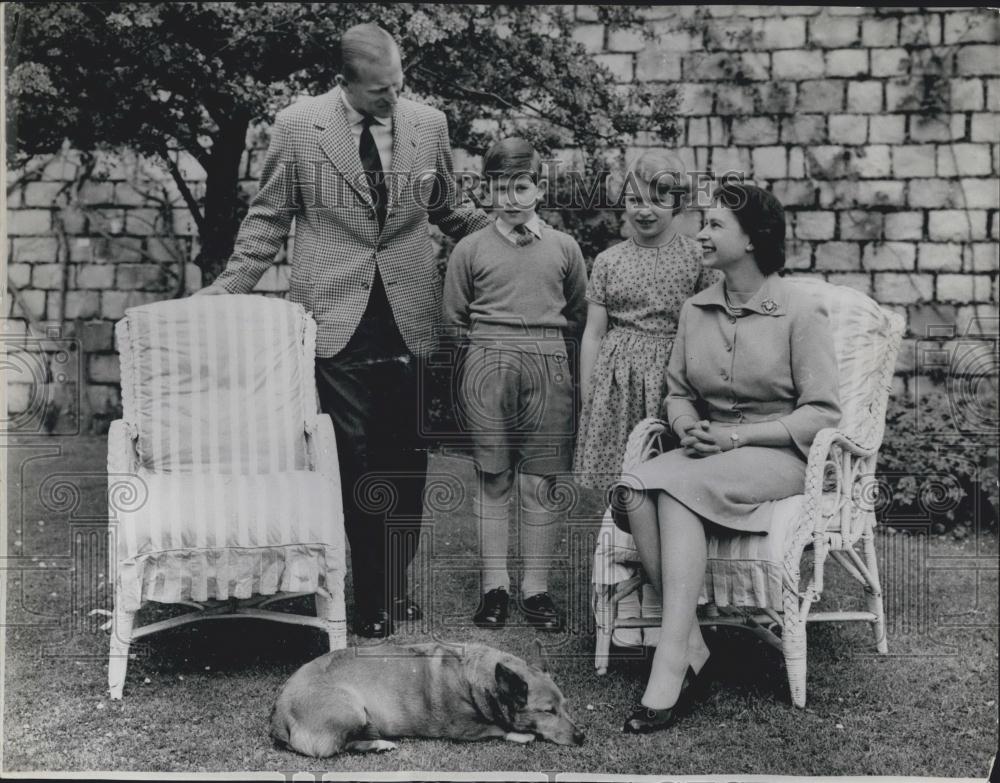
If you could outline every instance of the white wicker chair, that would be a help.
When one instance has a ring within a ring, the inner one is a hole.
[[[887,653],[883,602],[874,543],[875,463],[883,435],[887,400],[904,325],[903,317],[882,309],[868,297],[849,288],[812,280],[796,279],[804,294],[820,297],[828,309],[838,363],[842,418],[838,428],[820,431],[810,450],[803,494],[777,502],[769,535],[709,536],[707,573],[701,597],[703,625],[744,625],[783,652],[793,704],[803,708],[806,698],[806,622],[861,620],[872,624],[877,652]],[[637,554],[631,536],[617,528],[606,513],[599,535],[593,574],[597,640],[595,663],[599,675],[607,670],[612,633],[618,628],[648,628],[660,625],[660,616],[618,617],[618,604],[642,584]],[[828,555],[865,588],[867,611],[810,611],[821,598]],[[623,472],[661,452],[666,423],[657,419],[646,419],[632,431],[623,463]],[[800,564],[806,548],[813,549],[813,567],[804,584],[800,581]]]
[[[260,296],[215,296],[160,302],[128,310],[115,331],[121,362],[123,418],[112,423],[108,448],[109,522],[116,539],[109,548],[114,600],[108,681],[111,697],[121,699],[131,642],[150,634],[195,621],[240,617],[314,626],[327,633],[332,650],[347,646],[343,583],[345,566],[342,503],[334,432],[329,416],[317,414],[314,372],[315,324],[299,305]],[[149,601],[185,605],[194,611],[136,628],[135,613]],[[315,593],[317,617],[265,609],[272,601]]]

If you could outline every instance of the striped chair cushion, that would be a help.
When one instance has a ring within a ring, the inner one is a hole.
[[[719,606],[745,606],[783,610],[782,586],[786,573],[784,562],[786,543],[801,512],[804,495],[796,495],[774,503],[771,524],[766,535],[735,533],[709,536],[707,568],[699,603],[713,603]],[[632,537],[615,526],[608,511],[603,519],[594,556],[592,580],[596,588],[595,615],[599,626],[605,627],[610,618],[602,588],[625,581],[634,575],[639,565],[639,557]],[[823,504],[829,511],[835,500],[833,495],[824,495]]]
[[[127,608],[138,609],[142,602],[246,598],[254,594],[270,595],[278,591],[308,591],[332,584],[342,576],[344,552],[338,484],[325,474],[309,471],[291,471],[260,476],[198,473],[188,474],[153,474],[140,469],[130,496],[144,500],[135,507],[119,507],[118,567],[123,600]]]
[[[250,475],[306,468],[304,433],[317,411],[312,373],[315,327],[299,305],[260,296],[214,296],[165,301],[129,309],[115,331],[121,360],[123,419],[136,431],[141,467],[154,473],[191,473],[201,471]]]

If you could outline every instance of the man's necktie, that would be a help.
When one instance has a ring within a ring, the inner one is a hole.
[[[370,126],[379,122],[376,118],[369,115],[364,115],[359,145],[359,156],[370,187],[372,197],[375,204],[379,230],[381,231],[385,223],[387,208],[387,191],[380,156]]]
[[[522,247],[528,245],[533,241],[534,237],[524,224],[520,224],[513,227],[513,236],[517,245]]]

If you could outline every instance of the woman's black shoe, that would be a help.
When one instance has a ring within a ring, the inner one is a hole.
[[[698,680],[705,671],[704,667],[697,673],[689,666],[685,674],[677,700],[673,706],[661,709],[653,709],[641,704],[635,705],[626,719],[623,729],[624,733],[648,733],[665,729],[673,725],[679,716],[689,705],[692,696],[701,691],[704,686],[705,680]]]
[[[643,734],[665,729],[671,726],[676,720],[676,706],[657,710],[640,704],[633,707],[625,722],[623,729],[625,733]]]
[[[502,587],[488,591],[482,598],[482,602],[479,609],[473,617],[474,624],[479,627],[497,629],[503,628],[508,617],[509,601],[509,594]]]
[[[682,687],[682,694],[686,691],[685,698],[689,703],[692,700],[706,695],[708,688],[708,681],[712,676],[713,658],[710,656],[697,674],[689,665]]]

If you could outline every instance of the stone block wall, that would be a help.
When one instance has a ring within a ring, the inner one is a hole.
[[[647,35],[608,33],[584,7],[576,35],[626,83],[632,79],[673,82],[681,87],[679,113],[684,119],[677,150],[690,168],[720,175],[731,169],[772,190],[788,208],[788,265],[794,274],[816,275],[860,290],[907,317],[908,329],[898,364],[897,391],[909,390],[918,375],[926,388],[937,384],[939,375],[925,372],[928,355],[955,349],[952,340],[970,336],[997,343],[1000,222],[1000,17],[996,10],[964,8],[777,6],[657,7],[648,12]],[[996,373],[996,360],[979,365]]]
[[[574,37],[621,82],[660,81],[679,85],[677,153],[692,171],[736,172],[772,190],[788,208],[788,264],[795,275],[813,275],[856,288],[907,316],[908,332],[898,364],[897,390],[906,391],[923,371],[928,338],[947,353],[965,335],[996,344],[1000,213],[1000,14],[986,9],[963,8],[776,6],[662,6],[647,10],[645,31],[609,31],[589,6],[577,6]],[[197,231],[168,175],[153,164],[133,158],[96,158],[95,177],[77,189],[74,183],[82,157],[68,150],[8,176],[6,342],[18,359],[8,377],[8,430],[21,421],[85,431],[115,416],[120,402],[112,326],[128,307],[192,291],[200,287],[200,273],[191,261],[197,251]],[[242,162],[244,192],[253,193],[264,150],[251,142]],[[288,267],[282,260],[263,277],[257,290],[278,296],[288,287]],[[198,196],[205,174],[184,155],[177,161]],[[73,348],[61,366],[55,360],[64,344]],[[686,217],[685,231],[696,232],[698,216]],[[636,148],[656,143],[645,134],[636,141]],[[46,358],[40,366],[28,357],[33,352]]]

